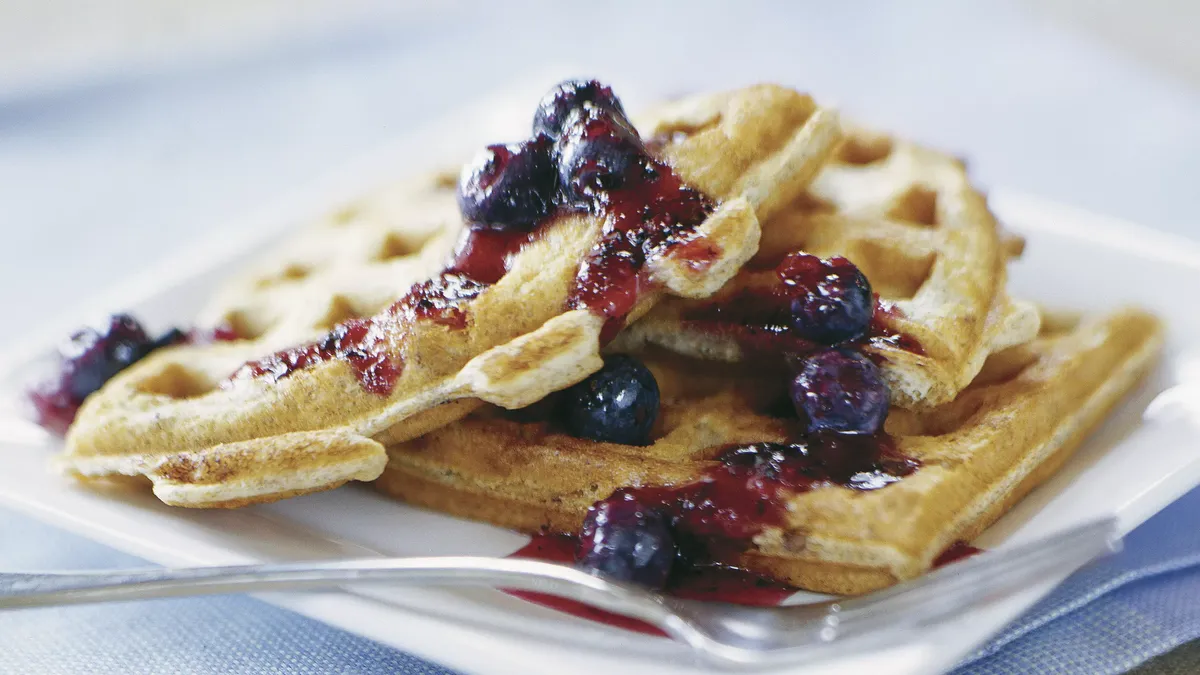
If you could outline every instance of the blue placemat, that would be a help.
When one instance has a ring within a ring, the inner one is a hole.
[[[1196,514],[1200,512],[1200,488],[1189,493],[1126,537],[1124,551],[1081,570],[986,646],[969,657],[954,675],[1006,675],[1019,673],[1078,674],[1097,675],[1122,672],[1200,636],[1200,529],[1196,525]]]

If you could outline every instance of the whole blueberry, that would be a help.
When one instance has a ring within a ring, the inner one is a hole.
[[[823,344],[834,344],[859,337],[867,331],[874,311],[874,298],[868,280],[854,264],[842,257],[833,257],[827,260],[803,253],[793,253],[786,258],[776,269],[790,296],[790,316],[792,328],[803,338]]]
[[[827,431],[843,433],[870,434],[880,430],[888,412],[889,391],[878,368],[866,357],[858,352],[840,349],[830,349],[813,354],[798,362],[798,369],[790,385],[791,397],[801,420],[806,423],[808,433]]]
[[[592,108],[604,110],[624,119],[625,113],[619,100],[614,94],[611,88],[595,80],[567,80],[557,85],[543,97],[539,104],[534,118],[532,130],[534,136],[542,134],[555,138],[562,132],[571,113],[581,108]]]
[[[515,228],[528,229],[553,211],[557,188],[557,177],[551,155],[553,144],[548,138],[542,136],[522,143],[490,145],[471,163],[464,167],[458,186],[458,203],[464,218],[472,223],[498,229]]]
[[[137,320],[125,314],[111,316],[107,325],[100,329],[88,327],[74,333],[60,349],[58,367],[51,377],[34,385],[28,394],[37,412],[39,423],[56,432],[64,432],[74,418],[76,411],[86,397],[97,390],[117,373],[143,357],[157,346]]]
[[[630,494],[618,492],[610,498],[598,502],[590,508],[583,524],[577,556],[578,564],[583,568],[620,581],[627,581],[658,589],[666,586],[677,552],[677,548],[668,520],[659,512],[641,503]]]
[[[560,411],[562,423],[566,431],[575,437],[629,445],[649,445],[651,430],[658,416],[660,399],[659,389],[653,374],[638,360],[628,356],[617,355],[606,358],[604,367],[586,379],[563,392]]]
[[[111,317],[107,326],[99,331],[93,328],[86,328],[75,333],[61,350],[66,384],[69,392],[74,398],[81,400],[97,390],[117,373],[140,359],[153,348],[152,340],[138,321],[127,314],[119,314]]]
[[[575,112],[569,118],[556,146],[559,180],[568,196],[574,200],[585,200],[602,191],[620,187],[629,173],[645,155],[645,149],[635,130],[622,120],[602,111],[584,109]]]

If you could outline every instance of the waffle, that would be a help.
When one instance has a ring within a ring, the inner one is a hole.
[[[736,303],[744,290],[772,281],[774,265],[790,252],[803,250],[820,256],[844,255],[866,274],[885,311],[877,312],[877,333],[904,336],[916,349],[889,339],[871,339],[865,349],[879,358],[895,404],[911,408],[929,408],[948,402],[973,379],[989,353],[1030,340],[1037,333],[1038,319],[1034,306],[1009,299],[1005,291],[1005,260],[1021,252],[1023,241],[1000,231],[981,194],[973,189],[959,160],[893,137],[852,128],[835,157],[827,163],[806,193],[763,225],[762,245],[754,260],[711,300],[671,299],[658,305],[648,316],[622,335],[620,347],[629,349],[648,342],[699,358],[736,361],[746,357],[736,337],[688,319],[699,310],[726,302]]]
[[[953,402],[922,412],[894,409],[885,424],[900,454],[919,463],[918,469],[883,488],[865,492],[840,485],[816,483],[810,491],[786,493],[784,523],[766,527],[741,547],[721,555],[720,559],[815,592],[859,594],[920,575],[952,541],[971,540],[1031,490],[1053,473],[1149,367],[1160,348],[1163,332],[1156,318],[1131,308],[1091,319],[1049,317],[1036,340],[992,355],[970,385]],[[523,531],[576,532],[589,506],[624,486],[678,486],[699,480],[712,467],[715,450],[732,444],[785,441],[794,437],[793,421],[769,415],[771,397],[778,395],[778,375],[759,375],[742,366],[699,362],[652,353],[645,358],[661,385],[663,403],[652,446],[636,447],[582,440],[554,432],[543,423],[519,423],[490,408],[417,439],[388,447],[388,466],[375,485],[385,493],[422,506]]]
[[[461,417],[481,401],[518,408],[577,381],[602,366],[598,351],[605,318],[585,309],[566,310],[569,288],[605,225],[599,216],[564,214],[509,259],[509,270],[494,286],[462,288],[450,274],[410,287],[460,228],[451,189],[428,184],[407,198],[374,203],[333,215],[268,264],[266,273],[235,285],[218,305],[244,339],[226,344],[194,344],[159,350],[117,376],[84,403],[68,434],[60,465],[69,473],[86,478],[115,474],[148,476],[163,502],[192,507],[239,506],[332,487],[351,479],[370,479],[381,470],[386,455],[380,441],[399,442]],[[719,205],[697,229],[694,238],[710,255],[699,265],[684,246],[671,247],[647,260],[648,283],[627,319],[636,320],[664,296],[707,297],[727,282],[758,247],[760,224],[803,191],[840,138],[835,116],[794,91],[767,85],[687,99],[656,113],[645,136],[671,136],[656,149],[685,183],[703,191]],[[275,368],[301,356],[267,356],[282,346],[320,337],[309,349],[335,348],[351,332],[355,341],[370,340],[370,348],[282,372]],[[337,441],[356,450],[330,456],[311,449]],[[431,312],[438,320],[416,320],[414,307]],[[412,307],[389,303],[400,295],[414,299]],[[388,387],[367,390],[382,375]]]
[[[239,338],[239,350],[247,355],[242,361],[318,337],[345,320],[374,315],[400,298],[413,284],[436,275],[452,252],[460,216],[455,200],[456,173],[447,169],[379,189],[325,215],[286,239],[223,284],[195,318],[200,326],[223,326]]]

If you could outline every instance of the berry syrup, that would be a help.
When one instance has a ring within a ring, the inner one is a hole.
[[[822,434],[794,443],[758,443],[730,446],[717,450],[716,460],[698,481],[678,486],[658,487],[648,486],[624,488],[617,491],[608,499],[620,499],[627,495],[670,516],[675,531],[703,543],[703,551],[694,551],[690,556],[701,560],[732,545],[734,551],[744,550],[746,544],[766,527],[786,525],[787,499],[792,495],[827,486],[838,486],[859,491],[870,491],[883,488],[916,471],[920,463],[899,453],[890,437],[883,433],[867,436]]]
[[[983,552],[984,550],[961,541],[956,541],[944,550],[933,562],[933,568],[937,568],[957,562]]]
[[[686,325],[713,334],[727,336],[736,341],[749,359],[775,361],[786,355],[804,355],[828,346],[801,336],[794,326],[792,315],[794,287],[788,284],[781,270],[777,270],[768,283],[740,289],[733,294],[701,305],[685,313],[683,319]],[[903,313],[892,304],[881,301],[876,297],[870,322],[864,334],[839,344],[853,347],[890,345],[923,356],[924,351],[916,339],[890,329],[888,318],[903,318]]]
[[[713,210],[713,203],[701,193],[689,187],[667,166],[647,155],[638,158],[619,188],[594,193],[593,197],[597,210],[605,219],[600,239],[580,268],[568,300],[570,308],[585,308],[610,319],[622,319],[634,308],[645,283],[643,272],[647,260],[677,246],[677,252],[695,266],[707,266],[721,254],[714,243],[695,237],[695,230]]]
[[[800,590],[730,565],[764,527],[785,524],[788,496],[832,484],[863,492],[884,488],[917,470],[920,462],[903,456],[885,434],[864,437],[824,436],[800,444],[762,443],[729,446],[718,450],[715,460],[699,481],[678,486],[622,488],[608,499],[623,499],[627,494],[670,517],[681,551],[663,592],[676,597],[757,606],[776,606]],[[661,631],[642,622],[554,596],[522,591],[509,591],[513,595],[572,615],[631,630],[661,635]],[[576,561],[578,537],[544,532],[511,556],[565,563]]]
[[[554,192],[551,202],[534,204],[546,207],[532,227],[518,227],[509,222],[469,222],[450,262],[439,276],[417,285],[383,314],[369,319],[354,319],[336,327],[321,341],[284,350],[242,366],[226,381],[263,376],[275,382],[314,364],[331,360],[342,360],[352,367],[363,389],[385,397],[391,392],[405,365],[383,349],[384,342],[399,340],[413,320],[428,320],[453,329],[466,328],[467,316],[464,305],[506,275],[514,255],[567,212],[584,210],[604,219],[600,237],[580,267],[566,303],[569,308],[584,308],[608,319],[601,337],[604,342],[615,336],[648,283],[643,272],[647,260],[677,247],[676,255],[698,269],[707,268],[721,253],[716,244],[696,235],[696,229],[714,209],[713,201],[687,185],[665,164],[653,158],[637,141],[631,146],[628,166],[617,179],[585,186],[571,183],[560,190],[545,190],[546,166],[524,166],[528,174],[503,174],[510,162],[499,162],[469,190],[503,183],[513,191],[509,201],[494,197],[491,211],[460,192],[460,207],[466,204],[471,213],[508,213],[527,192]],[[524,143],[529,153],[545,152],[550,139],[543,135]],[[610,117],[597,120],[593,127],[606,134],[625,122]],[[621,115],[619,103],[612,104],[610,115]],[[592,95],[612,95],[608,89],[597,89]],[[578,141],[602,143],[608,137]],[[568,201],[566,193],[581,197]]]
[[[774,581],[742,569],[715,565],[689,566],[672,576],[664,592],[675,597],[756,606],[777,606],[800,590]],[[666,637],[661,630],[642,621],[555,596],[536,592],[510,590],[505,592],[518,598],[581,618],[632,631]],[[542,533],[533,536],[530,542],[508,557],[532,559],[560,563],[574,563],[579,540],[575,536],[552,533]]]
[[[403,370],[403,363],[391,357],[383,347],[388,340],[401,340],[408,325],[417,320],[425,320],[455,329],[465,328],[467,319],[463,304],[476,297],[486,286],[460,274],[445,272],[435,278],[416,284],[406,295],[381,314],[367,319],[352,319],[337,326],[321,341],[280,351],[263,359],[247,363],[232,375],[226,384],[236,379],[265,377],[274,382],[319,362],[341,359],[351,367],[364,390],[384,397],[389,394]]]

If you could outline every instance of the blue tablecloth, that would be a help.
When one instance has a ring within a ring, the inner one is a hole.
[[[1181,644],[1200,637],[1200,528],[1196,528],[1196,514],[1200,512],[1200,489],[1192,491],[1134,531],[1125,539],[1125,548],[1120,554],[1098,561],[1075,574],[1049,596],[971,657],[954,675],[1006,675],[1020,673],[1095,674],[1120,673]]]
[[[176,673],[217,674],[334,673],[446,673],[445,669],[390,648],[244,596],[233,596],[0,612],[0,673],[93,674]],[[1083,569],[974,656],[954,675],[1029,673],[1097,674],[1121,672],[1200,635],[1200,532],[1193,515],[1200,511],[1200,490],[1193,491],[1128,536],[1124,552]],[[145,565],[144,561],[5,510],[0,511],[0,569],[79,569]]]

